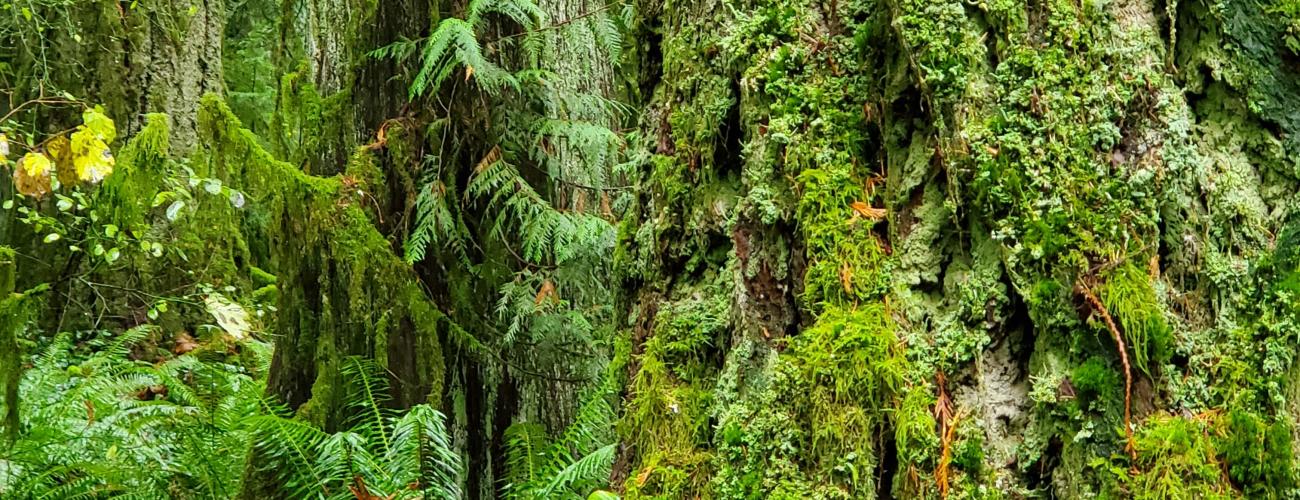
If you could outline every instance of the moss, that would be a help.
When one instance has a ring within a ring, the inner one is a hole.
[[[725,339],[724,334],[730,331],[731,321],[730,273],[722,273],[698,287],[683,287],[678,290],[679,298],[662,306],[657,313],[654,325],[654,336],[645,344],[646,353],[662,356],[666,362],[679,366],[686,366],[692,361],[702,361],[718,348]]]
[[[1135,498],[1231,498],[1244,496],[1248,498],[1282,498],[1290,495],[1295,483],[1290,428],[1282,422],[1269,424],[1259,416],[1242,410],[1233,410],[1226,412],[1203,413],[1193,418],[1182,418],[1165,415],[1155,415],[1144,424],[1138,435],[1137,445],[1139,474],[1131,475],[1115,470],[1121,486],[1131,492]]]
[[[253,284],[258,287],[264,287],[276,284],[277,280],[276,276],[256,266],[250,266],[249,271]]]
[[[279,294],[279,290],[277,286],[272,284],[255,289],[252,294],[252,298],[256,302],[267,304],[274,304],[278,303]]]
[[[1101,300],[1119,323],[1134,354],[1134,365],[1145,372],[1150,373],[1152,367],[1160,365],[1168,359],[1172,342],[1172,333],[1164,317],[1164,313],[1154,291],[1149,274],[1130,263],[1124,263],[1106,275],[1106,280],[1101,290]]]
[[[792,339],[770,369],[773,378],[761,391],[724,409],[713,440],[718,451],[711,491],[723,498],[753,498],[801,494],[819,498],[855,498],[875,491],[875,479],[871,473],[879,462],[879,452],[872,441],[860,438],[881,432],[891,421],[897,428],[910,429],[903,434],[909,443],[933,438],[934,423],[925,399],[903,406],[920,412],[891,413],[901,392],[906,363],[893,332],[893,325],[882,306],[872,304],[850,310],[830,308],[806,331]]]
[[[960,440],[954,446],[955,450],[953,453],[952,464],[962,469],[974,477],[979,477],[985,466],[984,440],[982,434],[975,425],[966,425],[961,428]]]
[[[346,188],[342,179],[311,176],[289,164],[274,160],[216,96],[206,96],[200,112],[202,147],[198,163],[208,174],[248,193],[253,209],[264,214],[266,225],[255,228],[258,234],[272,243],[268,261],[255,264],[274,273],[278,299],[275,328],[282,334],[268,385],[270,391],[298,409],[301,416],[327,429],[335,429],[346,416],[346,403],[335,389],[339,384],[339,358],[350,355],[381,359],[395,375],[394,392],[405,405],[441,399],[444,364],[441,353],[441,328],[446,319],[420,290],[413,272],[393,252],[389,242],[375,229],[362,207],[365,200]],[[383,352],[375,344],[381,333],[385,339]],[[387,318],[383,332],[376,331],[383,318]],[[398,349],[399,344],[417,346],[412,350]]]
[[[340,172],[340,167],[346,165],[348,157],[355,145],[352,127],[353,122],[350,93],[345,91],[323,96],[309,78],[310,73],[305,64],[296,72],[281,76],[276,109],[270,124],[270,144],[275,156],[301,168],[308,173],[319,175],[332,175]]]
[[[167,163],[170,159],[169,124],[167,115],[151,114],[146,117],[146,124],[117,155],[118,166],[113,174],[106,178],[101,189],[99,201],[119,227],[138,229],[145,223],[145,216],[156,194],[164,188],[162,184]]]
[[[1228,469],[1228,474],[1236,485],[1248,496],[1254,498],[1280,498],[1289,492],[1295,483],[1295,471],[1293,467],[1292,436],[1289,426],[1281,421],[1269,424],[1252,413],[1234,409],[1227,414],[1222,436],[1217,443]]]
[[[1122,389],[1121,373],[1100,357],[1094,356],[1075,368],[1071,374],[1070,381],[1081,408],[1085,409],[1094,404],[1104,405],[1111,408],[1116,402],[1122,404]]]
[[[1281,223],[1295,209],[1295,117],[1284,112],[1297,97],[1294,69],[1279,48],[1295,20],[1263,18],[1268,2],[1169,2],[1161,13],[1140,2],[899,1],[825,4],[762,0],[706,11],[652,2],[642,14],[666,61],[647,116],[649,142],[640,180],[650,193],[620,230],[620,255],[638,287],[668,294],[709,267],[689,259],[727,246],[738,261],[736,278],[743,285],[767,261],[750,258],[752,234],[782,234],[798,317],[773,339],[739,330],[726,350],[715,405],[711,493],[724,497],[844,495],[843,471],[880,462],[860,455],[827,469],[811,443],[842,451],[853,447],[832,434],[878,415],[837,406],[839,420],[807,425],[813,401],[836,401],[836,393],[793,371],[801,362],[794,345],[824,335],[833,315],[885,302],[906,347],[905,393],[891,412],[900,470],[915,464],[919,480],[895,477],[895,496],[931,494],[935,448],[927,379],[938,371],[984,383],[990,346],[1008,346],[1016,359],[994,365],[1020,386],[1027,357],[1035,404],[1024,424],[1015,419],[981,437],[985,443],[1021,439],[1019,466],[996,463],[999,453],[976,457],[977,437],[960,438],[955,494],[1105,495],[1106,479],[1116,496],[1268,494],[1247,490],[1227,470],[1259,470],[1244,457],[1267,454],[1244,444],[1265,442],[1263,431],[1235,430],[1246,453],[1229,461],[1216,408],[1250,412],[1261,430],[1295,400],[1294,368],[1299,280],[1292,257],[1295,235]],[[1140,427],[1138,475],[1129,479],[1130,462],[1120,456],[1121,373],[1109,335],[1078,302],[1075,284],[1088,281],[1120,326],[1137,373],[1134,407],[1139,424],[1148,405],[1202,415],[1184,420],[1159,414]],[[692,189],[727,177],[740,168],[722,231],[691,217],[706,200]],[[667,371],[708,383],[717,363],[683,356],[667,360]],[[696,331],[659,326],[684,342],[692,350],[708,345]],[[735,286],[732,316],[743,317],[754,305],[745,288]],[[733,111],[744,135],[728,138]],[[767,341],[787,349],[777,356],[764,355]],[[855,377],[824,367],[850,386]]]
[[[24,325],[26,313],[25,308],[26,304],[20,303],[19,296],[15,294],[15,253],[11,248],[0,246],[0,389],[3,393],[0,402],[0,444],[7,446],[15,441],[19,428],[19,407],[18,392],[21,373],[21,352],[17,337],[19,329]]]
[[[930,387],[923,385],[914,387],[907,391],[895,415],[894,422],[894,438],[899,466],[895,473],[893,495],[900,497],[922,497],[933,493],[931,483],[920,479],[934,469],[940,459],[941,449],[940,436],[936,430],[938,426],[933,409],[936,402]]]
[[[1193,420],[1165,415],[1156,415],[1149,419],[1137,435],[1136,448],[1139,459],[1136,465],[1140,473],[1130,477],[1123,468],[1116,468],[1115,473],[1120,477],[1122,486],[1136,499],[1174,498],[1228,498],[1232,491],[1217,458],[1207,424],[1202,420]]]

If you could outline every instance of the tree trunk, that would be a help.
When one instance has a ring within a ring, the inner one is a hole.
[[[1081,498],[1152,490],[1154,478],[1173,473],[1180,483],[1159,494],[1200,496],[1236,487],[1251,494],[1279,494],[1291,482],[1290,457],[1296,308],[1289,291],[1297,271],[1294,251],[1297,129],[1293,105],[1300,102],[1290,22],[1251,2],[1041,2],[993,4],[902,0],[784,3],[761,1],[638,4],[638,56],[650,160],[642,168],[639,204],[623,232],[619,262],[630,297],[632,351],[620,454],[614,476],[627,497],[964,497],[995,488],[1007,494]],[[1218,449],[1208,457],[1160,448],[1158,441],[1183,424],[1197,433],[1187,445]],[[1249,471],[1232,443],[1265,442],[1255,451],[1282,461],[1279,469]]]
[[[0,246],[0,447],[8,448],[16,438],[19,428],[19,411],[18,386],[22,370],[21,362],[22,352],[17,341],[18,330],[25,326],[25,311],[21,310],[18,298],[15,294],[15,256],[10,248]]]

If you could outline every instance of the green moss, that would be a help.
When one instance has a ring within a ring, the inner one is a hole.
[[[319,175],[331,175],[339,173],[339,167],[343,165],[355,144],[352,127],[353,122],[350,92],[337,92],[324,97],[305,75],[311,75],[305,64],[297,72],[286,74],[281,78],[276,109],[270,124],[271,135],[270,142],[276,157],[298,166],[308,173]]]
[[[1217,457],[1207,425],[1201,420],[1193,420],[1165,415],[1157,415],[1150,418],[1136,435],[1136,446],[1138,461],[1136,465],[1139,474],[1130,476],[1123,467],[1115,467],[1114,472],[1127,492],[1137,499],[1198,498],[1230,498],[1232,491]]]
[[[952,459],[952,464],[962,469],[971,475],[978,478],[986,466],[984,462],[985,457],[983,433],[975,424],[962,426],[959,442],[954,445],[955,450]]]
[[[277,285],[271,284],[255,289],[252,294],[253,300],[260,303],[269,304],[278,304],[279,292]]]
[[[104,207],[116,225],[123,228],[140,229],[145,222],[145,216],[156,194],[164,188],[162,184],[167,163],[170,159],[169,126],[167,115],[151,114],[146,116],[146,124],[117,155],[117,166],[113,174],[105,179],[99,196],[100,206]]]
[[[1115,399],[1122,396],[1122,383],[1120,371],[1101,358],[1094,356],[1075,368],[1071,374],[1070,380],[1081,408],[1085,409],[1095,403],[1109,406],[1117,403],[1122,404],[1122,400]]]
[[[1254,498],[1279,498],[1289,493],[1295,482],[1295,471],[1293,467],[1292,436],[1289,426],[1280,421],[1268,425],[1255,415],[1241,410],[1232,410],[1226,417],[1224,436],[1216,443],[1228,468],[1228,474],[1247,496]]]
[[[730,285],[732,273],[721,273],[709,282],[697,287],[683,287],[677,292],[680,298],[664,305],[659,310],[654,323],[654,336],[647,341],[645,348],[646,352],[661,356],[672,365],[684,366],[693,361],[701,361],[706,358],[720,346],[731,326],[730,312],[731,308]]]
[[[256,266],[250,266],[249,271],[253,284],[258,287],[264,287],[276,284],[278,278],[273,274],[268,272]]]
[[[292,165],[275,160],[238,121],[218,97],[205,96],[200,111],[200,165],[208,174],[248,193],[253,210],[263,214],[265,224],[254,228],[259,236],[273,242],[268,261],[255,264],[274,273],[278,299],[275,328],[284,336],[277,345],[277,371],[272,372],[269,390],[299,409],[300,416],[331,430],[346,418],[346,403],[334,388],[340,385],[339,359],[350,354],[379,359],[396,375],[393,390],[406,405],[441,399],[444,364],[441,352],[442,327],[448,321],[420,290],[413,272],[393,252],[388,240],[376,230],[363,209],[366,199],[345,187],[343,179],[310,176]],[[414,352],[387,348],[392,345],[415,345]]]
[[[1291,494],[1296,473],[1292,456],[1292,439],[1289,426],[1280,422],[1269,424],[1255,414],[1240,410],[1232,410],[1225,413],[1205,413],[1189,419],[1157,414],[1146,422],[1137,434],[1138,474],[1130,476],[1117,467],[1115,471],[1121,485],[1138,498],[1232,498],[1244,496],[1248,498],[1283,498]]]
[[[929,492],[931,486],[928,481],[920,482],[916,478],[927,475],[937,464],[941,450],[934,410],[935,399],[931,388],[925,384],[908,389],[895,415],[894,422],[894,436],[899,466],[893,479],[895,487],[892,493],[898,497],[923,497]]]
[[[680,498],[691,492],[701,492],[708,477],[708,471],[701,467],[710,455],[705,446],[708,442],[709,410],[712,403],[712,395],[704,382],[688,383],[677,378],[666,364],[651,352],[640,358],[640,369],[631,384],[632,398],[627,404],[620,424],[620,432],[637,450],[640,458],[633,469],[633,474],[625,485],[627,498]]]
[[[1105,282],[1100,292],[1100,298],[1120,326],[1134,354],[1134,366],[1149,374],[1152,367],[1160,365],[1168,359],[1172,342],[1172,332],[1165,319],[1163,310],[1156,296],[1148,273],[1130,263],[1123,263],[1105,276]]]
[[[861,437],[876,435],[892,423],[902,431],[908,449],[919,450],[922,442],[933,438],[934,421],[924,397],[902,407],[913,411],[892,412],[901,393],[906,363],[895,337],[892,322],[882,306],[874,304],[852,309],[828,308],[812,327],[792,339],[771,368],[772,379],[762,391],[723,410],[713,442],[718,451],[711,491],[722,498],[760,498],[802,494],[818,498],[854,498],[874,493],[875,479],[872,473],[880,459],[874,441]]]

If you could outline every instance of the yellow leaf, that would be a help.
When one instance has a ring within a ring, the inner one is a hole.
[[[468,65],[466,65],[465,77],[464,78],[466,82],[474,75],[475,71],[473,67]]]
[[[501,159],[501,150],[499,146],[494,146],[480,161],[475,168],[475,173],[480,173]]]
[[[45,150],[54,162],[55,176],[63,186],[76,186],[79,182],[75,170],[71,148],[71,142],[65,135],[60,135],[49,140],[46,145]]]
[[[72,134],[72,151],[74,168],[79,179],[86,182],[97,183],[112,173],[115,161],[106,143],[102,140],[89,128],[84,128]]]
[[[550,279],[546,279],[535,298],[535,306],[539,306],[549,298],[557,302],[559,302],[558,294],[555,285]]]
[[[27,154],[19,160],[14,171],[14,179],[17,190],[24,195],[29,196],[40,197],[50,192],[51,188],[51,179],[50,172],[52,165],[51,160],[42,153],[32,152]]]

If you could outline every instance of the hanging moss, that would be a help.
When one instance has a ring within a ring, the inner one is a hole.
[[[117,156],[118,165],[113,174],[106,178],[101,188],[100,203],[119,227],[143,231],[142,226],[147,222],[145,218],[157,193],[163,188],[161,184],[165,173],[166,162],[170,160],[170,128],[167,116],[162,114],[151,114],[146,117],[146,125],[120,151]]]
[[[344,356],[357,355],[380,360],[394,375],[393,390],[404,405],[440,399],[443,367],[440,331],[447,319],[429,302],[408,266],[398,258],[363,210],[364,199],[339,179],[311,176],[289,164],[275,160],[238,121],[218,97],[207,96],[201,109],[201,150],[195,163],[207,172],[248,193],[254,209],[263,213],[267,225],[256,230],[270,242],[270,260],[258,266],[274,272],[279,297],[275,327],[279,336],[268,389],[299,412],[302,417],[327,429],[335,429],[346,418],[346,403],[335,389],[341,383],[338,362]]]

